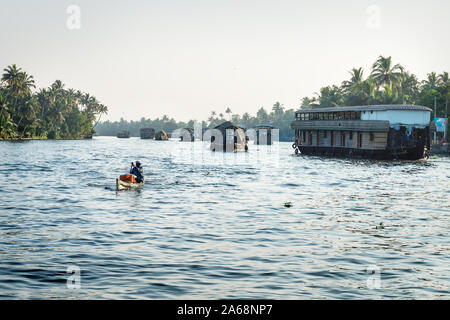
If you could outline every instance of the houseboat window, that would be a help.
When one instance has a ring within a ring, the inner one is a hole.
[[[319,120],[319,113],[314,113],[313,116],[313,120]]]
[[[319,120],[324,120],[324,114],[323,113],[319,113]]]
[[[351,118],[351,113],[349,112],[345,112],[345,117],[344,115],[345,120],[350,120]]]
[[[374,133],[370,133],[370,141],[374,141]]]
[[[361,112],[356,112],[356,120],[361,120]]]
[[[333,118],[334,120],[338,120],[338,113],[333,113]]]
[[[328,137],[328,132],[326,129],[324,132],[324,138],[327,139]]]
[[[349,140],[352,140],[353,138],[353,133],[351,130],[349,133]]]
[[[345,116],[344,118],[344,112],[339,112],[339,120],[344,120]]]
[[[305,114],[304,117],[305,115],[305,120],[309,120],[309,114]]]
[[[317,131],[316,134],[316,145],[318,145],[319,147],[320,143],[320,131]]]

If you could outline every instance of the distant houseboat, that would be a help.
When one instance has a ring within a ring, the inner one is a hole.
[[[140,138],[143,139],[154,139],[155,137],[155,129],[151,128],[144,128],[140,129]]]
[[[248,151],[248,140],[244,129],[236,125],[231,122],[227,121],[216,127],[214,129],[220,131],[222,139],[218,139],[214,134],[211,138],[211,145],[210,147],[212,151],[235,152],[244,152]]]
[[[155,140],[163,141],[167,141],[169,138],[169,136],[167,132],[163,130],[162,130],[158,132],[157,132],[155,136]]]
[[[120,138],[130,138],[130,132],[126,131],[122,131],[118,133],[117,132],[117,137]]]
[[[272,131],[274,128],[273,126],[265,124],[261,124],[261,125],[256,126],[257,145],[272,145],[273,143],[273,138]]]
[[[188,133],[188,135],[183,135],[180,137],[180,141],[189,142],[194,142],[195,140],[194,129],[190,128],[185,128],[184,131],[185,129]]]
[[[380,105],[376,106],[323,108],[299,111],[295,113],[295,120],[290,127],[295,130],[295,142],[293,146],[297,154],[333,156],[342,156],[377,159],[402,159],[415,160],[423,158],[430,147],[430,121],[431,109],[422,106],[404,105]]]

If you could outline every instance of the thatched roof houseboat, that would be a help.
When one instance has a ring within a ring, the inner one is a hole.
[[[231,122],[227,121],[218,126],[214,128],[215,134],[212,134],[211,139],[211,147],[210,147],[212,151],[235,152],[244,152],[248,151],[248,138],[247,140],[245,129],[240,127],[236,125]]]
[[[169,138],[169,136],[167,132],[163,130],[162,130],[158,132],[157,132],[155,136],[155,140],[164,141],[168,140]]]
[[[271,125],[266,124],[262,124],[257,126],[256,127],[256,135],[257,145],[272,145],[273,143],[273,138],[272,131],[275,128]]]
[[[120,138],[130,138],[130,132],[128,131],[121,131],[117,133],[117,137]]]
[[[190,142],[194,142],[195,140],[194,129],[192,128],[184,128],[184,130],[189,134],[187,135],[183,135],[180,137],[180,141]]]
[[[144,128],[140,129],[140,138],[143,139],[154,139],[155,137],[155,129],[151,128]]]

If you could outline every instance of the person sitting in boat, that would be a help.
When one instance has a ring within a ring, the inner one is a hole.
[[[144,171],[142,166],[140,162],[138,161],[136,161],[136,165],[135,166],[132,162],[132,168],[130,172],[130,174],[134,175],[136,180],[138,183],[142,183],[144,181],[144,177],[143,175]]]

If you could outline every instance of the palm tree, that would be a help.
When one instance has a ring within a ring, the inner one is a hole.
[[[427,79],[423,81],[422,80],[422,85],[423,89],[429,90],[432,89],[437,89],[439,81],[438,79],[439,79],[436,73],[437,72],[432,72],[428,74],[427,75]]]
[[[399,64],[392,66],[392,61],[391,56],[387,57],[387,58],[380,55],[377,61],[373,64],[372,69],[371,75],[377,85],[377,88],[383,87],[391,90],[401,84],[401,79],[404,68]]]
[[[450,81],[448,72],[444,72],[438,76],[438,85],[444,89],[445,93],[447,93],[448,95],[450,85]]]
[[[18,96],[22,95],[22,83],[25,82],[24,85],[31,83],[32,79],[28,79],[30,78],[22,72],[20,68],[19,68],[14,64],[4,69],[4,74],[2,75],[1,82],[6,83],[7,94],[2,105],[2,109],[0,109],[0,117],[6,104],[10,96],[14,96],[15,100],[13,108],[15,109],[15,105],[17,101]],[[34,85],[34,80],[33,83]]]
[[[226,112],[229,116],[231,122],[231,116],[232,112],[230,108],[228,107],[225,112],[225,114]]]
[[[354,68],[350,71],[349,72],[351,76],[351,77],[350,81],[344,81],[342,87],[345,91],[347,91],[356,86],[361,84],[363,80],[363,75],[364,71],[362,67],[360,68]]]
[[[97,126],[100,121],[102,115],[105,114],[105,116],[108,112],[108,108],[105,105],[101,104],[100,103],[97,109],[97,113],[99,117],[98,118],[94,126],[92,127],[95,128]],[[141,123],[143,118],[145,120],[143,117],[141,120]]]
[[[6,68],[4,70],[5,73],[2,75],[1,82],[6,82],[9,87],[14,87],[19,81],[20,74],[22,73],[21,69],[19,68],[14,64],[13,65]]]
[[[443,88],[445,99],[446,108],[445,111],[445,117],[449,116],[448,115],[448,105],[449,91],[450,83],[449,76],[448,72],[443,72],[438,78],[438,83],[441,88]]]
[[[313,98],[305,97],[303,99],[302,97],[301,105],[300,109],[310,109],[312,108],[312,104],[316,101],[314,97]]]
[[[13,107],[15,111],[15,106],[17,102],[17,99],[19,98],[28,97],[21,102],[23,103],[19,106],[18,114],[22,115],[17,125],[19,127],[22,121],[24,116],[22,108],[24,105],[28,105],[26,100],[30,100],[32,92],[30,89],[35,88],[35,84],[33,76],[30,75],[25,72],[21,72],[19,75],[17,81],[18,79],[17,85],[19,89],[18,90],[19,95],[15,97],[15,101]]]

